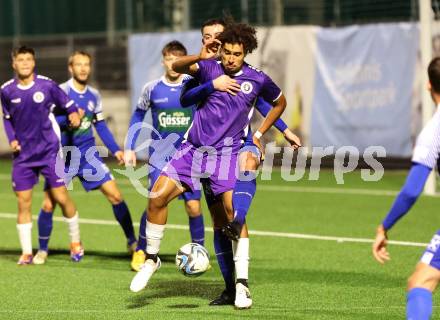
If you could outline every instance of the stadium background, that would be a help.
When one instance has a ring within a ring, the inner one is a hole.
[[[254,65],[263,67],[282,87],[287,96],[289,103],[284,119],[291,129],[301,134],[306,146],[343,145],[353,145],[362,150],[365,144],[381,141],[380,132],[375,139],[354,142],[346,139],[315,139],[315,144],[310,138],[312,115],[311,101],[315,100],[313,79],[305,82],[304,78],[314,78],[315,66],[298,70],[297,66],[308,65],[305,61],[315,59],[316,54],[312,37],[318,27],[328,30],[343,30],[351,25],[372,26],[386,23],[385,28],[404,22],[415,24],[418,19],[418,2],[414,0],[402,1],[389,0],[377,2],[340,0],[329,1],[231,0],[216,3],[194,0],[171,0],[167,1],[139,0],[46,1],[18,0],[0,0],[0,81],[4,82],[12,76],[9,55],[11,48],[18,43],[25,43],[37,49],[37,72],[49,76],[59,83],[67,79],[66,57],[73,49],[82,48],[94,54],[92,83],[102,91],[106,118],[119,143],[123,143],[131,110],[134,106],[143,83],[156,77],[160,67],[151,70],[152,61],[145,65],[138,61],[132,51],[143,50],[145,57],[146,47],[136,48],[131,40],[143,35],[149,35],[155,38],[147,52],[158,52],[149,56],[159,59],[158,46],[153,43],[164,43],[164,39],[173,39],[175,32],[197,31],[202,22],[214,16],[221,16],[223,12],[230,12],[236,20],[250,23],[260,27],[259,35],[273,33],[283,28],[289,28],[274,43],[280,43],[290,34],[290,45],[295,46],[296,56],[287,56],[286,63],[291,65],[286,71],[281,62],[289,49],[285,47],[278,50],[272,45],[274,57],[263,56],[261,49],[249,59]],[[397,101],[399,108],[411,115],[411,130],[407,131],[409,117],[401,122],[400,131],[393,133],[401,138],[397,144],[383,142],[393,165],[407,166],[410,153],[410,146],[421,127],[420,106],[417,90],[412,90],[412,103]],[[416,89],[419,85],[420,77],[412,76],[413,68],[407,68],[401,73],[396,73],[396,77],[407,78]],[[0,135],[0,153],[7,153],[8,149],[4,135]],[[200,45],[193,40],[185,43],[193,53]],[[282,144],[282,138],[273,131],[270,140],[275,138]],[[357,114],[353,120],[360,122],[365,114]],[[361,55],[371,48],[365,48],[353,53]],[[394,127],[396,122],[388,121],[385,126]],[[437,10],[438,2],[433,1],[433,13]],[[268,37],[260,37],[261,48]],[[144,78],[135,75],[139,70],[145,74]],[[352,130],[344,133],[347,138],[353,135]],[[342,126],[349,127],[353,123],[345,122]],[[391,118],[394,113],[386,112],[387,117]],[[417,34],[412,34],[417,46]],[[391,136],[388,141],[399,140]],[[292,80],[286,79],[293,76],[297,78]],[[410,57],[404,62],[411,63]]]

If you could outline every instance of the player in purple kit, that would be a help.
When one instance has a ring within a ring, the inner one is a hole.
[[[75,205],[69,196],[64,184],[63,163],[59,156],[60,146],[59,131],[52,113],[54,106],[66,111],[71,127],[78,127],[80,123],[80,117],[76,106],[59,87],[56,83],[46,77],[34,74],[35,62],[35,51],[31,48],[24,46],[12,51],[12,65],[17,77],[2,85],[0,93],[5,129],[13,153],[12,184],[18,203],[18,209],[17,228],[22,251],[18,264],[22,265],[32,263],[32,242],[31,238],[32,218],[31,214],[32,192],[33,187],[38,181],[39,174],[43,175],[50,187],[49,191],[55,202],[59,204],[68,225],[71,244],[71,257],[84,254],[80,239],[78,217]]]
[[[165,169],[153,188],[153,192],[161,191],[161,195],[149,202],[147,228],[147,261],[132,281],[130,288],[136,292],[145,288],[151,276],[161,266],[158,254],[167,216],[167,204],[184,191],[200,188],[198,184],[200,179],[207,179],[214,196],[220,196],[228,216],[215,216],[214,225],[223,226],[233,219],[232,194],[236,181],[235,173],[238,155],[242,143],[247,134],[247,130],[255,99],[261,96],[267,101],[271,101],[273,106],[259,129],[260,134],[264,134],[280,116],[285,109],[286,101],[281,91],[267,75],[244,62],[244,57],[258,46],[254,28],[244,24],[232,24],[227,26],[221,36],[221,61],[211,59],[217,54],[214,47],[218,47],[218,42],[209,42],[204,45],[199,55],[183,57],[173,64],[173,69],[178,72],[193,74],[201,84],[225,74],[234,77],[242,89],[235,96],[223,91],[215,91],[197,108],[192,125],[186,135],[186,139],[173,159]],[[246,278],[237,277],[235,304],[236,308],[249,308],[252,304]],[[242,263],[247,268],[244,272],[247,276],[248,255],[238,247],[233,258],[247,260]],[[254,136],[253,140],[256,145],[261,146],[259,137]],[[247,228],[242,228],[242,234],[247,233]]]
[[[234,267],[233,254],[238,246],[239,241],[242,254],[248,252],[248,239],[244,237],[240,240],[241,229],[245,224],[245,219],[256,191],[256,182],[255,173],[260,162],[260,150],[253,144],[252,131],[248,130],[247,138],[240,149],[239,162],[240,179],[236,182],[233,192],[234,219],[221,229],[214,225],[214,247],[222,275],[224,279],[226,288],[219,297],[209,303],[214,306],[229,304],[234,304],[235,296],[235,288],[234,269],[240,270],[239,277],[247,277],[246,273],[242,274],[241,270],[246,272],[247,266],[240,266],[246,263],[246,259],[240,259],[236,261],[238,265]],[[217,78],[200,85],[195,78],[187,82],[181,96],[181,102],[183,106],[198,104],[203,101],[215,90],[225,91],[233,95],[241,89],[236,80],[226,75],[222,75]],[[202,26],[202,42],[211,41],[220,35],[226,25],[222,19],[212,19],[205,22]],[[203,186],[208,207],[213,217],[223,215],[224,208],[220,198],[213,195],[209,185],[206,182]],[[300,146],[300,139],[293,134],[282,120],[278,119],[274,125],[284,136],[294,149]],[[260,97],[255,104],[255,108],[265,117],[272,106]],[[233,240],[232,244],[229,239]]]
[[[65,116],[56,116],[61,128],[61,141],[63,146],[68,146],[71,151],[66,154],[66,183],[70,183],[74,177],[78,177],[86,192],[99,189],[111,204],[115,218],[119,223],[124,233],[127,243],[127,247],[130,255],[136,247],[136,240],[131,217],[129,210],[115,181],[110,171],[97,152],[92,126],[93,126],[103,142],[121,164],[123,164],[124,154],[117,144],[113,136],[106,125],[102,111],[102,101],[99,92],[88,84],[91,71],[92,58],[86,51],[74,51],[68,59],[68,68],[72,78],[60,86],[65,93],[76,103],[83,114],[80,127],[75,129],[71,129],[65,125]],[[34,264],[45,264],[48,254],[48,244],[52,229],[52,218],[56,203],[46,190],[38,220],[40,248],[34,258]]]

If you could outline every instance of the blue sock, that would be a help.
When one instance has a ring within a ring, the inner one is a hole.
[[[214,229],[214,247],[218,263],[225,283],[226,289],[229,292],[235,292],[235,288],[234,271],[235,267],[233,259],[232,244],[230,240],[218,229]]]
[[[422,288],[413,288],[408,292],[407,297],[407,320],[429,320],[432,313],[432,294],[429,290]]]
[[[52,230],[53,226],[53,212],[46,212],[41,209],[38,217],[38,221],[39,243],[39,249],[41,250],[48,251],[48,244]]]
[[[203,246],[204,244],[204,238],[205,234],[204,229],[204,223],[203,216],[201,213],[199,216],[195,217],[189,217],[189,226],[192,242],[197,243]]]
[[[112,205],[114,214],[116,219],[119,223],[122,228],[127,239],[128,244],[131,244],[136,241],[132,220],[129,210],[124,200],[120,203],[115,205]]]
[[[234,220],[243,225],[246,219],[246,216],[248,212],[254,196],[256,192],[256,182],[255,173],[250,171],[245,171],[240,173],[240,177],[244,177],[246,178],[238,179],[234,188],[232,202],[233,202],[234,214],[235,215]]]
[[[146,227],[147,215],[145,210],[141,216],[139,230],[139,235],[137,247],[136,251],[140,250],[144,250],[142,251],[146,252]]]
[[[407,213],[416,201],[419,196],[423,190],[426,181],[432,169],[422,164],[414,163],[411,168],[409,172],[405,183],[402,189],[398,195],[383,223],[384,228],[387,230],[391,228],[401,217]]]

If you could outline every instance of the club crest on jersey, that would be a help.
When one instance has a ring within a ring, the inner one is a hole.
[[[36,103],[40,103],[44,100],[45,96],[44,95],[41,91],[38,91],[34,93],[33,97],[33,101]]]
[[[253,88],[252,83],[251,83],[247,81],[246,81],[241,84],[241,91],[246,94],[248,94],[252,92]]]
[[[88,103],[88,107],[87,105],[88,110],[92,112],[93,111],[95,106],[93,101],[90,100]]]

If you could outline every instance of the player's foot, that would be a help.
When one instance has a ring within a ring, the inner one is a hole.
[[[131,255],[133,255],[135,253],[137,246],[137,241],[134,241],[130,243],[127,243],[127,252]]]
[[[239,222],[235,221],[232,221],[222,228],[222,232],[225,234],[228,239],[236,241],[240,238],[241,230],[242,230],[242,226]]]
[[[82,245],[81,242],[72,242],[70,245],[70,252],[71,260],[74,262],[80,262],[84,255],[84,250]]]
[[[236,292],[234,304],[236,309],[247,309],[251,307],[252,305],[252,301],[249,289],[248,287],[241,283],[237,283],[236,286]]]
[[[133,292],[138,292],[144,289],[147,285],[149,280],[154,273],[154,272],[160,268],[161,264],[161,262],[159,258],[157,258],[157,262],[155,262],[151,259],[147,259],[133,279],[130,285],[130,290]]]
[[[208,304],[211,306],[217,306],[230,305],[234,305],[235,293],[236,292],[229,292],[226,290],[224,290],[221,294],[220,296],[213,300]]]
[[[137,272],[141,270],[140,269],[145,262],[146,258],[146,255],[143,250],[138,250],[134,252],[132,256],[131,267],[132,270]]]
[[[47,260],[48,255],[48,251],[44,250],[38,250],[38,251],[34,257],[33,260],[33,264],[40,265],[45,264],[45,263]]]
[[[27,265],[32,264],[33,256],[32,254],[22,254],[19,259],[17,263],[19,265]]]

